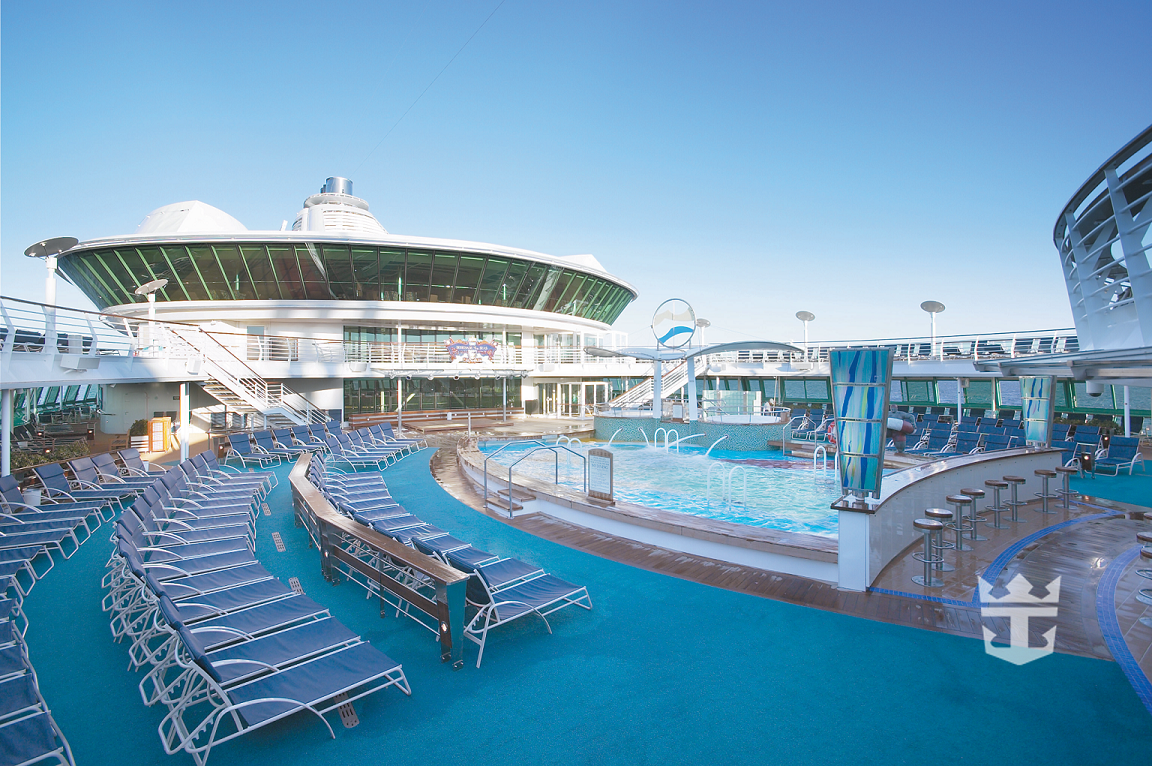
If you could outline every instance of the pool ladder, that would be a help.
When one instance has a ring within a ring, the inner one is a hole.
[[[734,479],[738,471],[742,482],[742,499],[740,505],[747,508],[747,475],[744,466],[740,465],[732,466],[725,475],[724,471],[725,465],[718,462],[710,465],[707,477],[706,507],[711,507],[711,491],[713,471],[718,468],[720,472],[720,501],[724,503],[727,508],[731,508],[735,504],[734,493]]]

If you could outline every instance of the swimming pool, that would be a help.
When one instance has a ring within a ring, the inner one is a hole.
[[[633,445],[613,445],[615,497],[620,501],[734,523],[837,538],[838,532],[837,515],[829,505],[841,496],[838,476],[829,463],[829,470],[813,470],[811,460],[786,457],[779,451],[713,451],[705,458],[704,448],[683,446],[680,453],[661,448]],[[540,451],[514,466],[514,476],[524,476],[551,483],[555,480],[555,460],[551,451]],[[583,490],[582,460],[561,451],[559,459],[559,483],[568,488]],[[507,447],[490,461],[505,467],[537,447],[517,444]],[[501,442],[481,442],[480,451],[490,455],[502,446]],[[584,454],[591,447],[606,448],[603,444],[571,444],[572,448]],[[732,485],[725,500],[722,486],[730,476]],[[709,498],[709,473],[711,473],[711,490]]]

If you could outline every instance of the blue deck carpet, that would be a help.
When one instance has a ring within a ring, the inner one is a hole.
[[[475,668],[476,647],[468,643],[462,670],[441,664],[435,637],[405,618],[382,618],[359,586],[325,584],[304,531],[293,527],[286,471],[271,499],[273,517],[260,517],[258,556],[282,580],[298,576],[307,594],[327,606],[339,619],[404,665],[414,692],[411,699],[392,689],[356,703],[361,725],[348,731],[334,720],[335,741],[318,722],[302,714],[214,749],[209,763],[298,765],[561,764],[797,763],[908,764],[943,761],[1025,764],[1140,763],[1152,747],[1152,721],[1115,663],[1056,654],[1020,668],[986,655],[979,641],[874,622],[720,590],[617,564],[530,536],[474,512],[445,493],[431,477],[426,450],[385,472],[392,494],[412,512],[491,552],[527,559],[568,580],[589,586],[595,610],[568,609],[551,617],[554,635],[529,618],[491,635],[481,670]],[[112,643],[98,585],[110,548],[106,526],[73,559],[58,566],[28,599],[29,644],[42,689],[80,764],[191,764],[188,755],[164,756],[156,731],[163,709],[144,707],[135,688],[140,675],[126,671],[126,647]],[[1095,482],[1093,494],[1125,486],[1125,478]],[[269,535],[279,530],[289,551],[277,554]]]

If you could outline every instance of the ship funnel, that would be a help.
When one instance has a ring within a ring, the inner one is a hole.
[[[328,177],[321,189],[321,193],[336,194],[353,195],[353,184],[351,180],[341,177]]]

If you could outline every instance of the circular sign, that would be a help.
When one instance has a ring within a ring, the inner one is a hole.
[[[651,327],[658,345],[662,345],[671,348],[681,348],[685,346],[691,341],[696,329],[696,319],[692,308],[686,301],[679,299],[671,299],[661,303],[653,315]]]

